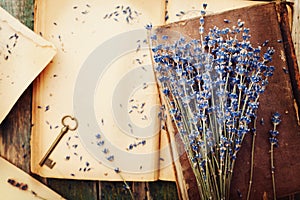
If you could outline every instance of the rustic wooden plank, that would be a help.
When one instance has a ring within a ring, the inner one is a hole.
[[[121,200],[130,200],[131,198],[129,191],[125,188],[124,183],[120,182],[116,182],[102,181],[100,186],[101,188],[101,193],[99,196],[100,199],[105,200],[112,200],[116,199]],[[128,183],[127,183],[131,188],[132,186],[132,182]]]
[[[158,200],[167,200],[171,199],[174,200],[178,200],[177,190],[176,188],[176,184],[175,182],[165,181],[156,181],[154,182],[131,182],[127,183],[130,187],[135,200],[151,200],[149,199]],[[105,181],[101,182],[101,195],[99,195],[100,199],[106,200],[121,199],[131,199],[130,193],[128,191],[125,187],[124,183],[120,182],[112,182]]]
[[[0,0],[0,6],[4,8],[6,10],[12,15],[18,19],[29,28],[33,29],[33,10],[34,0]]]
[[[91,200],[95,200],[99,199],[98,197],[99,189],[98,191],[99,186],[96,181],[85,181],[75,180],[55,179],[47,179],[47,185],[67,199],[72,199]]]
[[[5,119],[0,126],[0,154],[9,161],[29,174],[30,170],[29,162],[30,164],[30,140],[31,118],[31,103],[32,87],[30,86],[23,94],[12,109],[8,116]]]
[[[151,199],[156,200],[168,200],[172,199],[173,200],[177,200],[179,199],[177,194],[176,185],[174,182],[160,181],[156,181],[158,182],[150,182],[149,184],[149,188],[151,196]]]

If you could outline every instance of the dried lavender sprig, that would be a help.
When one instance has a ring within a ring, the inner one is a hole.
[[[245,199],[249,200],[250,198],[251,191],[253,180],[254,163],[254,154],[255,146],[256,132],[257,128],[256,130],[257,117],[255,117],[254,121],[253,130],[252,128],[253,132],[252,139],[251,154],[250,169],[249,185],[248,183],[248,185],[247,198]]]
[[[114,166],[114,172],[119,175],[123,182],[125,187],[124,187],[129,193],[132,200],[136,199],[135,198],[133,193],[129,185],[124,177],[123,177],[121,169],[119,167],[115,166],[114,161],[115,158],[114,155],[110,154],[110,150],[109,149],[105,147],[105,139],[104,141],[100,133],[97,133],[95,136],[96,142],[98,146],[102,149],[102,153],[106,155],[108,154],[110,155],[106,156],[106,159],[111,162],[111,165]],[[89,164],[87,161],[86,165],[88,166]],[[103,123],[103,118],[102,121],[101,119],[102,123]]]
[[[269,139],[271,145],[270,152],[270,157],[271,171],[272,179],[273,195],[273,199],[276,200],[276,192],[275,177],[275,173],[274,156],[274,146],[277,147],[278,145],[278,139],[276,138],[279,134],[279,132],[277,129],[277,127],[280,123],[281,122],[280,115],[278,112],[275,112],[272,117],[271,120],[271,121],[273,125],[273,130],[270,130],[269,132],[271,136]]]

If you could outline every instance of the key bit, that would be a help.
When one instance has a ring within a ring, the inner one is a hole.
[[[40,164],[42,166],[44,164],[50,168],[51,169],[55,166],[56,162],[49,158],[48,158],[44,161],[43,161],[42,165]]]
[[[60,133],[50,147],[39,163],[39,164],[41,167],[45,164],[47,166],[51,169],[55,166],[56,162],[55,162],[49,158],[49,157],[59,142],[63,137],[69,130],[73,131],[77,129],[78,125],[78,123],[77,119],[68,115],[67,115],[63,117],[61,122],[63,126]],[[73,121],[72,124],[74,125],[67,124],[71,122],[69,121]]]

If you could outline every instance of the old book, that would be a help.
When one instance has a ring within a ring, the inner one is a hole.
[[[250,29],[251,38],[250,41],[253,46],[261,46],[263,51],[272,46],[275,50],[272,63],[276,68],[274,75],[270,80],[265,93],[260,96],[260,107],[257,115],[258,121],[256,125],[256,139],[254,157],[254,166],[252,188],[251,187],[250,199],[273,198],[272,180],[271,175],[269,131],[273,129],[273,125],[271,122],[272,113],[279,112],[282,116],[282,123],[278,128],[280,133],[279,140],[279,147],[274,150],[276,167],[275,174],[276,189],[277,197],[282,197],[299,191],[300,183],[298,178],[299,170],[299,157],[298,153],[299,133],[299,121],[298,112],[299,99],[298,70],[288,25],[287,10],[285,4],[279,4],[272,3],[268,4],[252,6],[205,16],[205,30],[207,31],[215,26],[221,28],[237,26],[239,20],[244,21],[244,26]],[[246,198],[250,174],[251,152],[252,135],[248,134],[245,138],[240,151],[237,155],[236,164],[234,170],[230,195],[230,199],[235,199]],[[187,157],[183,153],[179,160],[180,164],[176,165],[176,171],[177,175],[181,180],[181,192],[185,199],[195,199],[199,197],[196,180]],[[189,39],[199,39],[199,18],[195,18],[165,25],[155,29],[158,38],[167,35],[173,38],[175,33],[179,33]],[[175,135],[174,124],[168,122],[169,132],[173,130]],[[177,148],[180,152],[184,151],[182,143]]]
[[[164,18],[165,2],[160,0],[150,1],[120,1],[116,2],[98,1],[89,1],[79,2],[74,0],[58,1],[36,1],[35,31],[54,43],[58,51],[52,62],[37,79],[34,85],[33,110],[33,124],[31,145],[32,149],[31,167],[33,172],[45,177],[99,180],[109,180],[148,181],[161,179],[166,180],[174,180],[174,174],[168,146],[163,148],[160,144],[164,137],[161,133],[159,120],[160,104],[148,49],[146,25],[164,25]],[[78,128],[74,131],[68,131],[51,154],[50,158],[56,163],[52,169],[45,165],[41,167],[39,163],[43,156],[60,132],[62,127],[61,120],[66,115],[74,116],[78,121]]]

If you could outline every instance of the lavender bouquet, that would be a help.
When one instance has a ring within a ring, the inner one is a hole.
[[[154,63],[154,68],[159,86],[163,94],[165,105],[182,140],[196,178],[201,199],[229,199],[230,185],[237,155],[242,145],[245,135],[251,131],[259,105],[259,97],[265,91],[269,77],[273,76],[274,66],[267,65],[272,59],[274,49],[269,47],[263,54],[260,46],[254,48],[250,42],[250,30],[244,26],[244,22],[240,20],[231,28],[220,29],[217,27],[211,28],[205,36],[204,31],[204,21],[206,4],[204,4],[199,21],[199,39],[190,39],[180,35],[177,40],[170,42],[168,35],[164,35],[160,38],[151,32],[152,27],[148,26]],[[224,23],[230,24],[228,20],[224,19]]]

